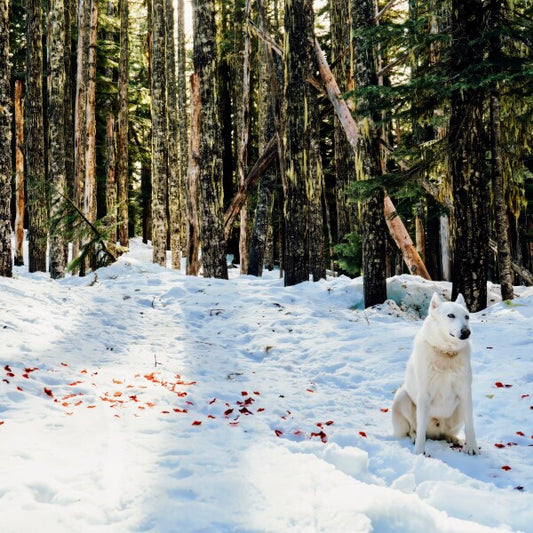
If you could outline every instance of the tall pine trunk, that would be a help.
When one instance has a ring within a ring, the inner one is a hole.
[[[153,262],[165,266],[166,262],[167,230],[167,163],[166,159],[167,147],[166,83],[166,55],[165,0],[153,0],[152,7],[153,32],[152,73],[152,228]]]
[[[46,183],[43,96],[42,9],[40,0],[26,0],[27,34],[26,94],[24,110],[26,178],[28,199],[28,226],[29,272],[46,271],[47,233],[46,225],[48,220]]]
[[[377,188],[362,202],[360,227],[363,238],[363,266],[365,307],[385,302],[387,296],[386,287],[386,225],[383,213],[384,193],[383,188]],[[355,87],[362,88],[378,85],[373,43],[369,36],[362,33],[374,26],[374,9],[372,0],[351,0],[353,71]],[[359,136],[356,152],[356,171],[358,180],[366,180],[379,177],[381,173],[380,132],[375,124],[378,117],[373,116],[368,98],[358,94],[356,109],[356,120],[358,124]]]
[[[169,219],[169,223],[171,258],[171,267],[179,270],[181,266],[182,242],[182,225],[183,207],[181,203],[181,187],[179,150],[177,104],[176,59],[174,33],[174,9],[172,0],[166,0],[166,62],[167,84],[166,96],[168,139],[167,160]]]
[[[127,247],[129,243],[129,218],[128,214],[129,166],[128,134],[129,130],[129,100],[128,95],[129,73],[129,40],[128,36],[129,16],[128,0],[119,0],[120,30],[120,45],[118,91],[119,91],[117,160],[118,220],[118,237],[122,246]]]
[[[286,287],[309,280],[309,261],[308,240],[309,236],[307,187],[309,180],[309,164],[306,151],[306,132],[309,125],[309,85],[307,80],[311,58],[309,36],[312,32],[313,11],[311,0],[295,0],[285,2],[285,31],[283,56],[285,73],[284,86],[284,110],[282,114],[285,118],[283,139],[284,143],[285,169],[283,178],[284,200],[285,238],[284,263],[285,274],[284,283]]]
[[[115,251],[117,239],[117,191],[116,160],[116,144],[115,121],[115,117],[113,113],[108,113],[106,121],[106,208],[108,223],[110,248]]]
[[[0,276],[11,277],[12,273],[11,228],[11,219],[10,210],[12,169],[11,150],[11,110],[9,44],[9,5],[8,0],[0,0]]]
[[[51,214],[52,219],[61,215],[64,198],[67,194],[66,179],[65,152],[66,147],[65,140],[65,82],[66,78],[64,53],[65,39],[65,21],[64,0],[50,0],[49,6],[48,35],[48,66],[49,70],[48,93],[48,126],[49,130],[48,175],[50,186]],[[55,279],[64,277],[66,264],[65,241],[62,222],[54,225],[56,231],[50,235],[49,266],[51,277]]]
[[[201,128],[200,151],[199,188],[200,212],[200,236],[202,252],[203,273],[205,277],[213,277],[227,279],[226,243],[224,238],[223,219],[222,166],[222,138],[217,105],[217,64],[215,6],[214,0],[193,0],[193,18],[194,38],[193,55],[194,69],[199,78],[201,97]]]
[[[453,196],[455,205],[453,227],[453,284],[452,299],[462,292],[470,310],[475,313],[485,308],[487,304],[488,219],[487,215],[488,195],[488,185],[484,166],[485,154],[485,135],[483,127],[483,110],[484,95],[482,89],[467,87],[453,91],[451,98],[451,112],[449,128],[449,164],[453,187]],[[484,49],[479,44],[484,21],[483,0],[453,0],[451,22],[452,42],[450,65],[454,76],[464,72],[473,64],[478,64],[483,61]]]
[[[336,115],[334,121],[334,150],[335,172],[335,187],[337,222],[336,242],[341,241],[345,235],[353,231],[353,227],[348,200],[348,185],[356,179],[355,172],[355,162],[354,151],[347,140],[346,134]],[[331,18],[332,61],[338,62],[337,78],[341,92],[345,92],[353,88],[353,82],[350,75],[351,71],[350,56],[350,27],[348,23],[350,19],[349,0],[331,0],[330,4]]]

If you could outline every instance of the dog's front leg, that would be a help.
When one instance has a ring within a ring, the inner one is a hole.
[[[463,389],[461,398],[462,408],[464,414],[465,428],[465,436],[466,440],[464,449],[467,454],[474,455],[479,454],[479,448],[476,441],[473,419],[473,405],[470,385]]]
[[[429,420],[430,400],[429,395],[418,395],[416,408],[417,424],[415,448],[414,450],[416,454],[421,454],[425,452],[426,433]]]

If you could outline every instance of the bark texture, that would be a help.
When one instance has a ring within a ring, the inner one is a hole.
[[[451,112],[449,128],[449,169],[453,185],[453,196],[455,205],[453,227],[453,284],[452,299],[462,293],[470,310],[475,313],[485,308],[487,304],[487,277],[488,225],[487,209],[488,201],[488,185],[484,168],[485,152],[485,143],[483,125],[483,104],[484,96],[481,90],[469,87],[453,92],[451,99]],[[480,63],[483,59],[483,48],[475,41],[480,38],[483,27],[483,0],[453,0],[451,21],[452,43],[450,67],[455,75],[466,70],[470,65]]]
[[[217,64],[215,6],[214,0],[193,0],[193,24],[194,38],[193,55],[194,69],[199,77],[201,100],[201,127],[199,185],[200,236],[202,252],[203,276],[210,277],[227,279],[226,245],[223,226],[222,161],[222,138],[217,105]]]
[[[308,240],[309,236],[307,187],[309,180],[309,162],[306,156],[306,133],[309,123],[309,86],[308,81],[311,47],[307,37],[312,33],[312,2],[308,0],[287,0],[285,4],[285,28],[283,57],[284,61],[284,110],[282,114],[285,118],[283,138],[285,165],[283,180],[284,196],[285,241],[284,262],[285,275],[284,279],[285,287],[309,280],[309,263]]]
[[[9,9],[8,0],[0,0],[0,276],[11,277],[12,273],[11,231],[10,212],[12,167],[11,154],[11,104],[9,50]]]
[[[384,302],[387,296],[386,289],[386,226],[383,214],[384,190],[378,187],[368,199],[364,200],[361,207],[361,231],[363,238],[364,299],[366,308]],[[351,0],[353,72],[355,87],[364,87],[378,84],[373,43],[367,36],[362,35],[361,31],[371,28],[374,24],[374,8],[372,0]],[[372,116],[368,99],[362,95],[357,97],[356,118],[359,134],[356,152],[356,167],[357,179],[362,180],[372,179],[381,175],[380,133],[375,124],[377,117]]]
[[[64,0],[50,0],[49,9],[48,32],[48,66],[49,70],[48,85],[49,148],[48,157],[48,177],[50,185],[51,214],[52,218],[60,216],[64,197],[67,193],[65,154],[66,145],[65,140],[65,82],[66,78],[64,54],[65,36],[65,23]],[[50,235],[49,268],[51,277],[55,279],[64,278],[67,258],[65,252],[65,241],[62,230],[62,224],[57,224],[55,232]]]
[[[128,36],[129,16],[128,0],[119,0],[120,28],[120,47],[118,89],[119,93],[117,159],[118,223],[118,237],[122,246],[127,247],[129,243],[128,193],[129,189],[129,143],[128,139],[129,127],[129,101],[128,94],[129,72],[129,40]]]
[[[43,89],[42,10],[40,0],[26,0],[27,29],[27,50],[25,116],[24,124],[25,130],[25,152],[28,205],[28,224],[29,272],[46,271],[47,234],[46,225],[48,217],[47,205],[44,134]]]
[[[152,71],[152,228],[153,262],[162,265],[166,265],[167,228],[167,142],[166,87],[166,50],[165,9],[165,0],[153,0],[152,7],[153,34]]]

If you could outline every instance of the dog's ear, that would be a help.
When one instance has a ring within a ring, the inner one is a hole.
[[[463,295],[460,293],[459,293],[455,301],[455,303],[456,303],[462,306],[466,309],[467,307],[466,302]]]
[[[429,312],[431,312],[438,308],[442,302],[441,298],[439,296],[436,292],[434,292],[431,301],[430,300]]]

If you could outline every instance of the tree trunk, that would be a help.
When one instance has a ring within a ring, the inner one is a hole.
[[[109,233],[109,240],[112,245],[111,248],[114,249],[117,241],[117,192],[116,159],[116,145],[115,122],[115,116],[110,112],[107,116],[106,129],[106,209],[108,221]]]
[[[168,135],[167,162],[169,221],[171,260],[171,266],[175,269],[181,269],[182,242],[181,235],[182,225],[183,207],[180,202],[181,190],[179,150],[177,104],[176,61],[174,34],[174,9],[172,0],[166,0],[166,64],[167,80],[166,103]]]
[[[490,121],[491,143],[492,182],[494,198],[496,240],[498,245],[497,259],[501,289],[502,300],[509,300],[514,298],[513,280],[509,221],[507,214],[507,208],[502,159],[502,136],[500,114],[500,94],[498,82],[494,82],[490,96]],[[489,59],[493,64],[494,74],[498,74],[498,66],[502,61],[502,51],[498,28],[502,15],[502,10],[506,8],[507,3],[500,0],[490,0],[489,6],[490,25],[494,31],[490,41]]]
[[[46,226],[48,217],[47,206],[44,131],[43,98],[43,63],[42,40],[42,12],[40,0],[26,0],[27,32],[26,96],[24,109],[26,178],[28,199],[28,226],[29,272],[46,271],[47,233]]]
[[[67,193],[65,157],[65,81],[66,77],[64,53],[65,39],[65,25],[64,0],[50,0],[49,9],[48,32],[48,66],[49,70],[48,87],[49,144],[48,163],[48,177],[50,185],[51,213],[52,218],[61,216],[62,204]],[[65,248],[65,240],[63,234],[63,223],[55,225],[56,230],[50,237],[50,274],[53,279],[63,278],[65,274],[66,261]]]
[[[285,236],[284,264],[285,272],[284,285],[289,286],[309,280],[309,260],[308,241],[309,237],[307,188],[309,181],[309,162],[306,156],[306,131],[309,126],[309,85],[307,81],[310,74],[310,44],[308,38],[312,32],[313,12],[311,0],[296,0],[285,3],[285,33],[283,58],[285,75],[284,86],[284,110],[282,114],[285,118],[283,136],[285,156],[285,172],[283,177],[284,201]]]
[[[488,251],[487,182],[484,169],[485,149],[483,123],[483,107],[484,95],[481,89],[467,87],[453,91],[451,98],[451,112],[449,130],[449,159],[450,173],[453,184],[453,196],[455,205],[453,231],[454,242],[453,257],[453,284],[452,299],[462,293],[470,310],[474,313],[485,308],[487,304],[487,261]],[[450,67],[455,77],[474,64],[479,64],[483,61],[484,49],[477,43],[483,30],[483,0],[452,0],[452,42]]]
[[[201,264],[199,257],[199,243],[200,233],[198,215],[198,188],[200,145],[201,115],[201,99],[199,81],[197,74],[192,74],[190,79],[191,83],[191,126],[189,139],[190,143],[189,152],[189,163],[187,176],[188,200],[188,242],[187,265],[187,274],[196,276],[199,272]]]
[[[129,40],[128,36],[129,16],[128,0],[119,0],[120,28],[120,45],[118,90],[119,94],[118,103],[118,147],[117,160],[118,214],[118,237],[121,245],[125,247],[129,246],[129,217],[128,213],[129,169],[129,142],[128,138],[129,128],[129,101],[128,94],[129,72]]]
[[[0,74],[0,120],[0,276],[11,277],[12,273],[11,224],[11,215],[10,211],[12,170],[11,149],[11,111],[9,41],[9,5],[8,0],[0,0]]]
[[[188,152],[188,123],[186,75],[185,23],[184,0],[178,0],[177,31],[177,95],[178,117],[180,166],[179,170],[181,187],[180,192],[180,203],[183,212],[181,234],[182,246],[182,250],[188,250],[188,216],[186,212],[187,206],[186,192],[187,186],[186,179],[189,159]]]
[[[16,171],[15,175],[16,205],[15,232],[15,240],[14,263],[17,266],[22,266],[24,262],[23,250],[24,234],[25,189],[24,178],[24,158],[23,151],[24,145],[22,95],[22,90],[23,86],[22,81],[16,79],[15,86],[15,128],[16,134],[15,155]]]
[[[227,279],[226,243],[224,237],[223,221],[222,169],[222,138],[217,105],[217,64],[215,10],[215,0],[193,0],[194,15],[193,20],[194,36],[193,59],[195,72],[198,74],[201,94],[201,127],[199,185],[200,213],[200,237],[202,249],[203,276]]]
[[[90,20],[90,0],[78,0],[78,15],[77,30],[78,34],[77,47],[77,58],[75,111],[74,128],[75,137],[74,148],[74,164],[75,172],[74,185],[75,201],[77,208],[83,211],[83,205],[86,161],[86,151],[87,133],[86,126],[87,104],[88,64],[88,55]],[[80,244],[77,240],[73,243],[72,260],[76,259],[79,254],[79,248]]]
[[[337,217],[336,232],[337,242],[341,241],[345,235],[354,231],[350,213],[350,208],[347,189],[350,182],[355,181],[355,159],[354,152],[350,146],[343,128],[337,115],[335,115],[334,124],[334,156],[336,177],[335,186],[336,208]],[[354,88],[351,77],[350,46],[350,25],[346,22],[350,21],[349,0],[331,0],[330,4],[331,16],[332,61],[337,62],[339,69],[337,78],[339,81],[340,89],[343,93]]]
[[[87,89],[86,124],[85,180],[84,185],[84,213],[88,221],[93,224],[97,218],[97,195],[96,172],[96,57],[98,14],[98,0],[91,0],[90,11],[89,48],[87,59],[88,78]],[[96,269],[96,252],[94,248],[88,252],[85,268]]]
[[[166,262],[167,228],[167,176],[166,153],[167,147],[166,92],[166,61],[165,0],[153,0],[152,7],[153,32],[152,73],[152,220],[153,262],[165,266]]]
[[[384,302],[387,296],[386,287],[386,228],[383,213],[384,191],[378,187],[367,200],[363,201],[361,211],[361,231],[363,238],[363,263],[365,308]],[[353,69],[354,85],[359,88],[377,85],[373,42],[359,33],[374,26],[374,9],[372,0],[351,0]],[[357,99],[356,112],[356,120],[358,124],[359,137],[356,150],[356,172],[358,180],[366,180],[379,177],[381,172],[380,133],[375,124],[379,118],[372,115],[369,100],[360,94]]]
[[[269,230],[272,226],[272,213],[276,173],[273,168],[269,168],[260,177],[257,195],[257,202],[250,244],[248,271],[248,275],[262,276],[265,260],[265,254]],[[265,149],[270,138],[275,134],[274,119],[274,107],[270,94],[271,90],[270,75],[268,64],[268,55],[270,51],[264,43],[260,52],[260,66],[258,88],[259,92],[258,105],[258,121],[260,130],[259,153],[264,153]],[[261,2],[257,5],[262,9]]]
[[[242,78],[242,96],[240,120],[240,136],[238,148],[238,166],[239,184],[243,185],[246,177],[247,165],[247,154],[249,134],[250,92],[250,66],[251,44],[248,20],[249,20],[251,7],[251,0],[246,0],[245,4],[244,21],[244,42]],[[241,274],[248,274],[248,243],[249,239],[248,220],[248,213],[247,202],[241,207],[240,218],[240,230],[239,249]]]

